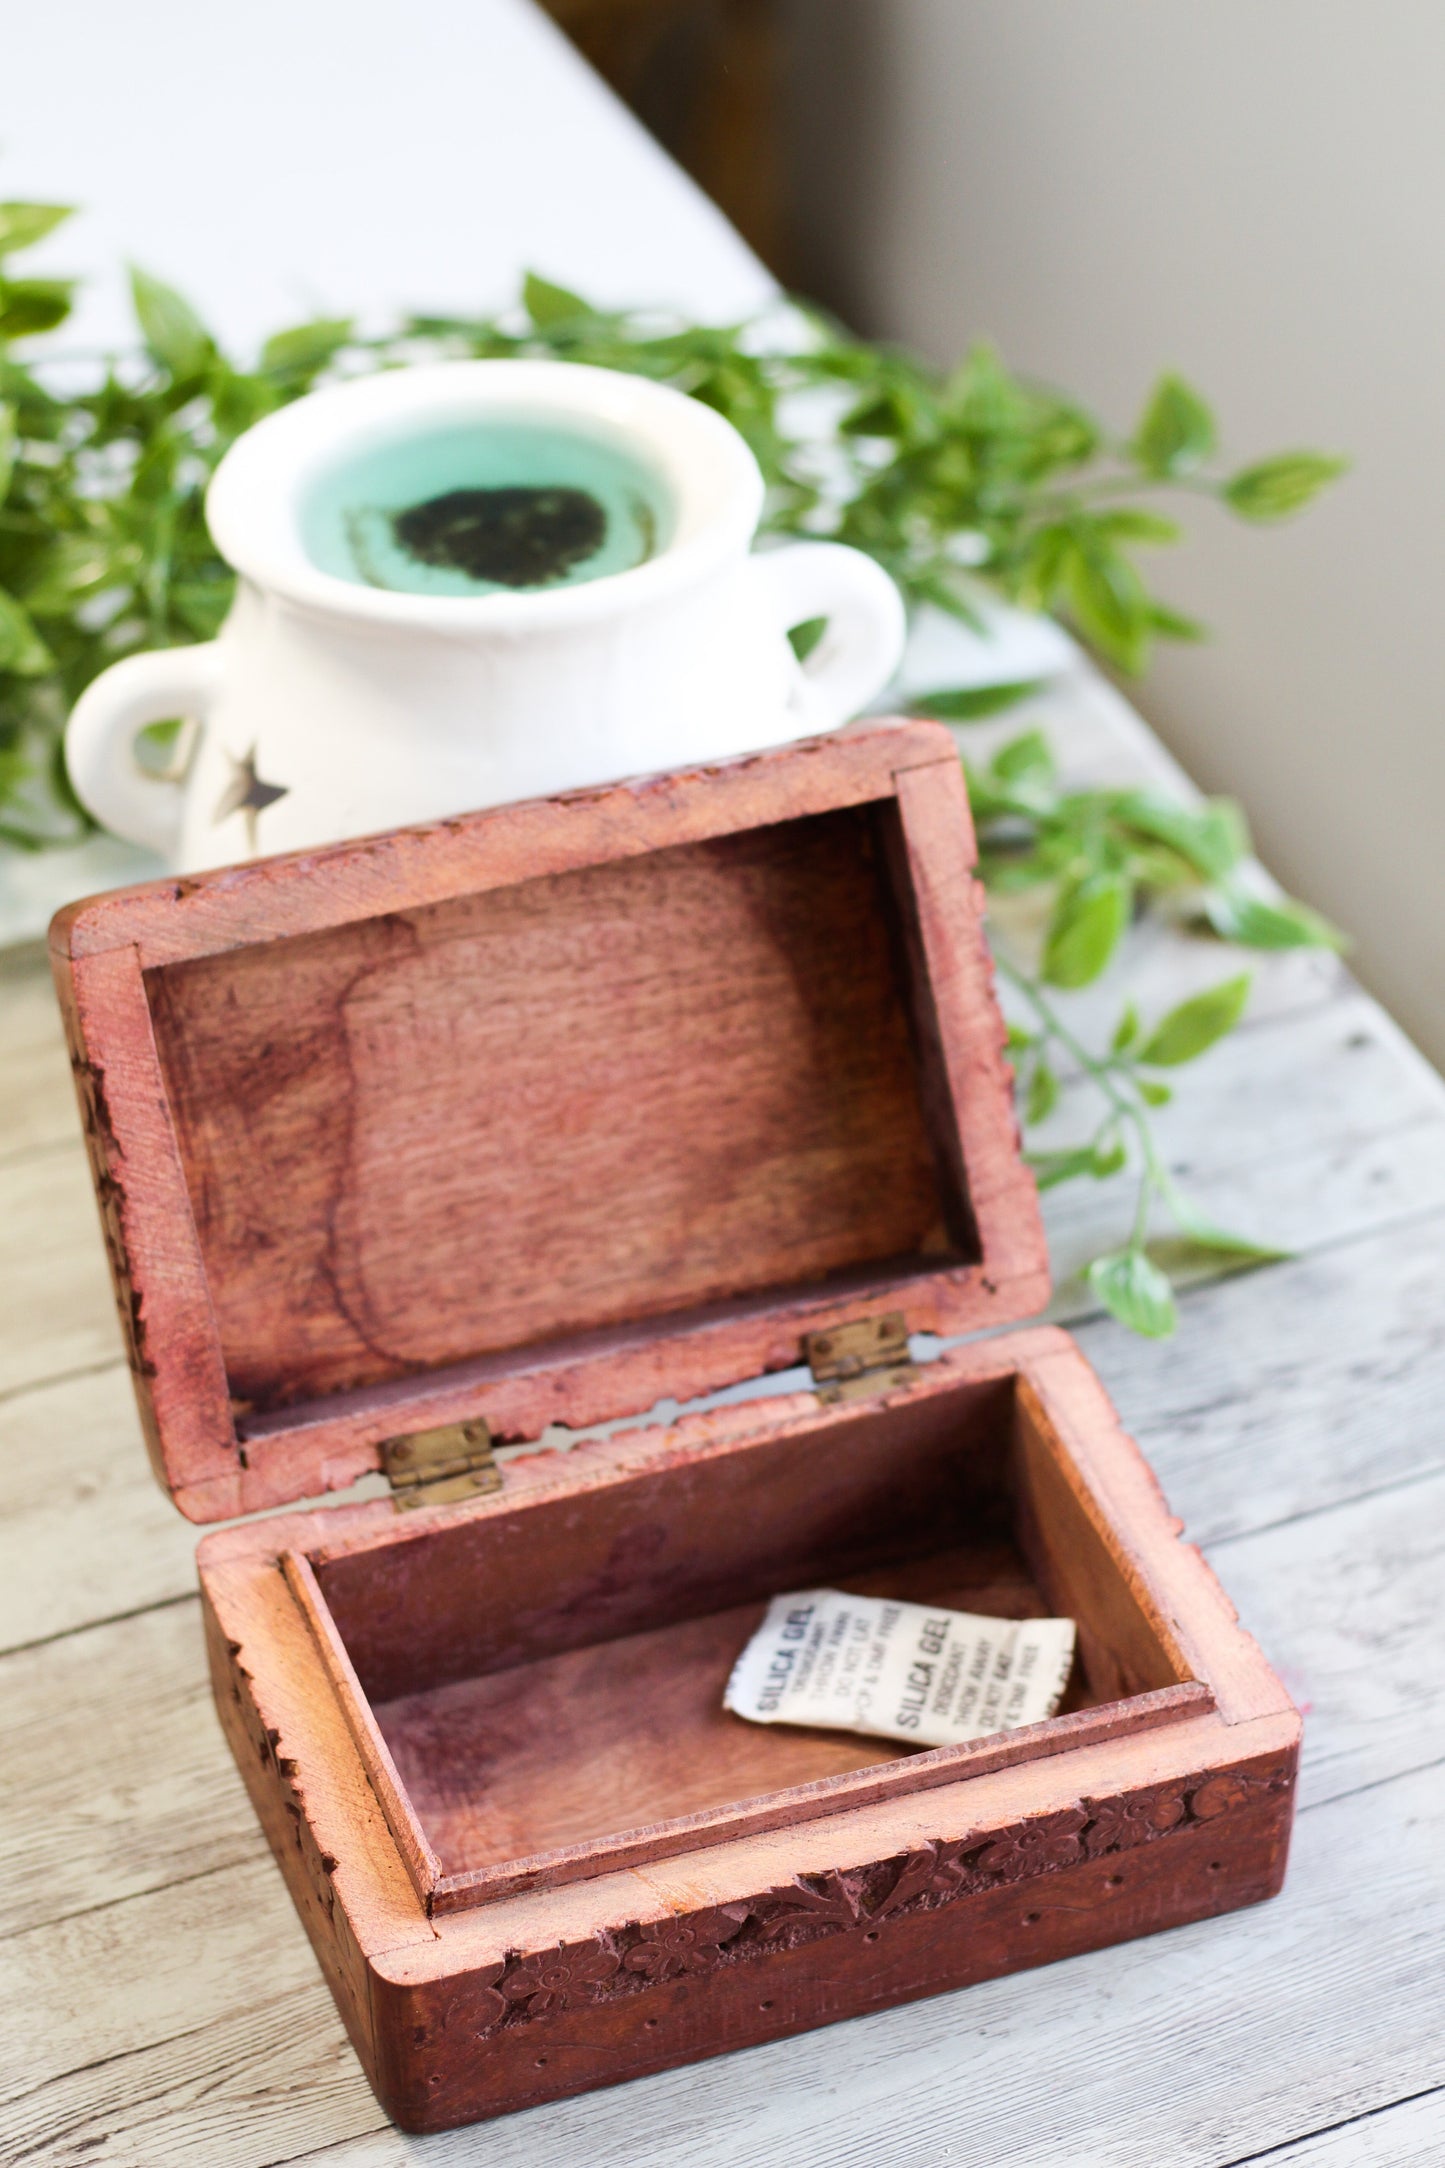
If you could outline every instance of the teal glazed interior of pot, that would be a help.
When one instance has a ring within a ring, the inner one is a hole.
[[[300,521],[302,543],[316,568],[344,580],[390,591],[450,597],[533,591],[581,584],[637,567],[668,546],[675,516],[670,492],[658,470],[614,434],[548,419],[500,414],[493,418],[451,421],[373,441],[320,471],[301,498]]]

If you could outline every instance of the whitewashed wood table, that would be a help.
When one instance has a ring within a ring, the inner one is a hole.
[[[385,2125],[361,2075],[215,1724],[205,1676],[189,1529],[152,1485],[132,1410],[52,998],[38,948],[0,950],[0,2162],[132,2168],[399,2168],[1147,2168],[1436,2168],[1445,2157],[1445,1704],[1445,1088],[1334,961],[1299,956],[1261,961],[1249,1021],[1193,1071],[1160,1126],[1172,1162],[1213,1217],[1291,1244],[1294,1261],[1187,1292],[1176,1342],[1146,1346],[1092,1313],[1066,1275],[1118,1229],[1125,1206],[1107,1184],[1049,1199],[1061,1318],[1074,1325],[1187,1522],[1308,1711],[1302,1810],[1287,1892],[1266,1908],[434,2140],[407,2140]],[[111,40],[75,40],[35,10],[25,125],[51,161],[23,178],[12,141],[11,188],[84,198],[124,171],[135,207],[170,206],[153,246],[132,226],[104,237],[194,288],[218,322],[249,332],[208,277],[274,314],[268,264],[331,211],[341,140],[308,177],[284,163],[258,175],[243,153],[256,97],[207,98],[229,19],[138,0]],[[667,294],[721,315],[767,295],[764,273],[517,0],[478,0],[451,28],[461,107],[474,80],[513,127],[465,131],[471,188],[450,207],[459,238],[477,200],[501,205],[517,257],[617,299]],[[339,6],[262,7],[300,105],[350,115],[364,94],[400,116],[384,177],[393,235],[362,220],[375,293],[416,291],[402,272],[420,209],[436,165],[378,8],[369,40],[346,34],[346,97],[333,96]],[[1169,775],[1168,763],[1127,709],[1085,671],[1052,695],[1043,718],[1080,776]],[[147,186],[124,71],[152,73],[147,22],[170,54],[163,143],[170,170],[213,165],[193,233],[176,194]],[[1153,1009],[1230,968],[1218,947],[1156,932],[1096,996],[1101,1010],[1132,990]],[[923,638],[915,682],[953,669]],[[524,136],[527,187],[508,182]]]
[[[1445,1674],[1439,1616],[1445,1585],[1445,1088],[1332,959],[1264,959],[1249,1021],[1195,1069],[1161,1122],[1171,1161],[1213,1216],[1288,1240],[1293,1261],[1189,1291],[1173,1345],[1143,1345],[1063,1289],[1056,1313],[1074,1325],[1186,1520],[1308,1712],[1302,1810],[1287,1892],[1268,1907],[438,2139],[408,2140],[386,2126],[364,2082],[214,1721],[204,1667],[189,1530],[152,1485],[132,1410],[52,998],[39,951],[26,947],[0,962],[0,1458],[4,1554],[0,1585],[0,1998],[0,2161],[240,2168],[303,2161],[341,2168],[487,2163],[489,2168],[798,2168],[1222,2168],[1437,2164],[1445,2155]],[[1050,701],[1047,722],[1081,774],[1157,773],[1163,757],[1109,691],[1084,672]],[[1218,946],[1159,934],[1136,944],[1122,974],[1149,1006],[1228,967]],[[1115,1227],[1125,1207],[1106,1183],[1051,1199],[1051,1230],[1061,1273]]]

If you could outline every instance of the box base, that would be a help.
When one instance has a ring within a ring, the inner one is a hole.
[[[1076,1349],[1060,1334],[1034,1331],[947,1356],[868,1418],[922,1448],[954,1406],[1011,1378],[1013,1473],[1034,1568],[1087,1627],[1091,1676],[1126,1698],[1068,1715],[944,1768],[905,1763],[828,1780],[851,1791],[778,1793],[705,1829],[658,1823],[622,1854],[601,1844],[539,1858],[448,1911],[420,1877],[380,1763],[324,1661],[315,1623],[286,1574],[296,1556],[363,1559],[375,1590],[398,1601],[401,1546],[419,1541],[381,1505],[327,1511],[219,1534],[203,1546],[202,1577],[218,1703],[228,1736],[374,2090],[401,2126],[421,2133],[498,2115],[1210,1916],[1273,1895],[1284,1879],[1301,1721],[1196,1553],[1181,1545],[1157,1489]],[[605,1528],[599,1482],[623,1515],[661,1468],[668,1493],[719,1469],[749,1486],[782,1442],[823,1443],[838,1477],[837,1415],[790,1399],[701,1419],[637,1443],[621,1439],[512,1467],[512,1493],[467,1509],[466,1547],[491,1534],[514,1549],[513,1519],[572,1518],[585,1493],[588,1529]],[[1154,1690],[1131,1669],[1130,1640],[1144,1615],[1169,1623],[1176,1684]]]

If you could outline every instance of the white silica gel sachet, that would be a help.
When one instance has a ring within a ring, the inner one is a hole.
[[[725,1708],[750,1721],[827,1727],[897,1739],[921,1746],[944,1746],[1041,1721],[1055,1713],[1073,1663],[1075,1628],[1072,1619],[997,1619],[914,1603],[819,1589],[775,1597],[762,1624],[733,1667],[724,1698]]]

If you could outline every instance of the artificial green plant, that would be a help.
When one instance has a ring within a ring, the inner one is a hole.
[[[276,333],[249,367],[232,362],[185,299],[142,271],[131,274],[139,346],[95,369],[29,343],[62,327],[71,309],[72,282],[16,272],[15,261],[70,215],[62,205],[0,203],[0,847],[31,850],[79,838],[89,825],[64,772],[63,720],[82,688],[126,653],[214,637],[229,606],[233,580],[205,530],[203,490],[222,453],[253,422],[330,378],[424,359],[542,354],[631,371],[677,387],[719,410],[748,440],[767,480],[766,534],[828,536],[867,551],[887,568],[914,609],[927,604],[976,625],[987,596],[1057,614],[1108,662],[1128,674],[1143,670],[1156,639],[1198,639],[1201,630],[1153,593],[1139,555],[1179,537],[1159,498],[1205,494],[1247,522],[1277,521],[1305,505],[1342,467],[1316,452],[1291,452],[1232,470],[1220,464],[1210,409],[1177,375],[1159,380],[1132,435],[1115,441],[1078,402],[1015,377],[987,344],[945,372],[900,349],[862,341],[807,304],[793,300],[742,326],[704,327],[644,311],[603,311],[542,278],[528,277],[518,307],[498,317],[409,316],[377,335],[344,318],[314,320]],[[1090,1051],[1070,1025],[1061,998],[1101,977],[1138,910],[1165,907],[1248,947],[1329,944],[1331,929],[1301,905],[1264,898],[1243,874],[1249,846],[1239,813],[1223,800],[1192,808],[1150,791],[1064,791],[1043,735],[1026,729],[984,762],[967,762],[987,884],[997,897],[1033,888],[1046,905],[1041,946],[1027,960],[994,941],[1019,1019],[1011,1035],[1026,1124],[1048,1119],[1066,1073],[1097,1093],[1099,1122],[1087,1145],[1033,1155],[1042,1185],[1132,1173],[1137,1195],[1127,1238],[1088,1269],[1098,1299],[1136,1331],[1162,1335],[1174,1326],[1173,1290],[1150,1245],[1161,1209],[1190,1246],[1237,1263],[1278,1253],[1208,1226],[1182,1195],[1161,1156],[1149,1116],[1169,1096],[1167,1077],[1238,1022],[1249,982],[1237,974],[1147,1025],[1126,1007],[1107,1049]],[[1000,712],[1040,689],[1023,683],[981,689],[933,688],[909,705],[961,726]]]

